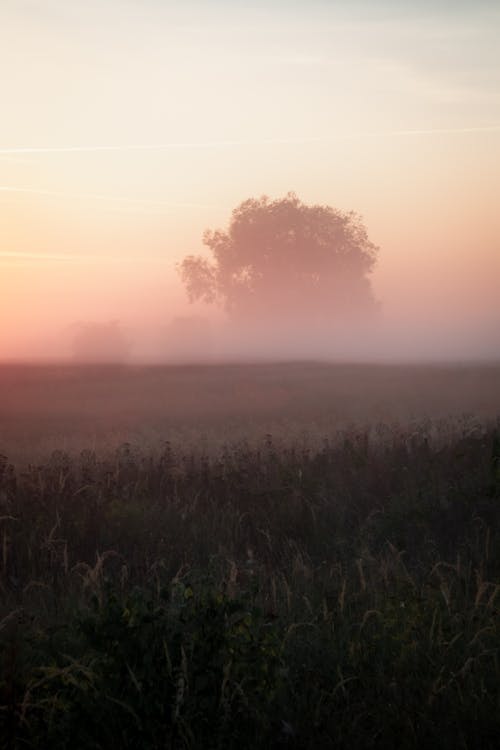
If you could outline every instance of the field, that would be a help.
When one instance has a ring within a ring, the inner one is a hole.
[[[421,748],[495,748],[500,730],[500,366],[371,366],[292,363],[203,367],[2,367],[0,375],[0,738],[6,748]]]
[[[500,412],[500,365],[397,366],[341,365],[290,363],[284,364],[166,367],[59,366],[31,367],[16,365],[0,367],[0,450],[16,461],[47,458],[54,449],[76,453],[87,448],[105,451],[127,442],[141,448],[154,449],[163,441],[168,440],[187,449],[198,449],[213,454],[229,442],[258,440],[270,433],[274,439],[290,443],[305,440],[315,443],[347,427],[371,427],[381,424],[407,428],[431,419],[444,430],[446,422],[482,422],[496,418]]]

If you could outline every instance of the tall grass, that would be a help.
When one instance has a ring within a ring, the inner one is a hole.
[[[152,454],[125,445],[108,457],[86,450],[76,458],[57,451],[45,464],[16,469],[3,457],[0,462],[0,644],[1,650],[0,733],[7,748],[218,748],[245,747],[337,748],[496,747],[499,725],[500,567],[500,445],[498,429],[492,426],[439,438],[428,423],[412,430],[347,431],[318,445],[278,443],[269,435],[259,445],[231,444],[215,455],[181,451],[169,444]]]

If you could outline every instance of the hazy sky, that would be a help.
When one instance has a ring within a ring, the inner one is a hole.
[[[306,202],[319,202],[362,213],[371,239],[382,248],[373,282],[388,321],[418,321],[422,328],[453,324],[477,332],[500,325],[500,5],[496,2],[362,2],[190,0],[0,0],[0,358],[52,352],[73,321],[119,319],[136,330],[154,331],[188,307],[174,265],[187,253],[200,252],[202,230],[226,225],[232,208],[245,198],[265,193],[274,198],[293,190]]]

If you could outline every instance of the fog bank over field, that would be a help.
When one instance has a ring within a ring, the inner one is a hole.
[[[45,362],[141,364],[201,364],[304,361],[388,363],[424,363],[492,361],[500,361],[500,320],[441,323],[429,321],[424,324],[413,321],[390,321],[382,315],[370,322],[328,326],[312,325],[298,321],[289,323],[269,321],[240,325],[225,320],[193,315],[173,317],[170,322],[145,325],[117,321],[96,321],[74,324],[52,336],[42,336],[29,342],[5,361],[41,363]]]
[[[187,318],[184,327],[184,338],[169,342],[164,352],[151,350],[140,352],[139,347],[132,358],[179,362],[304,360],[390,362],[405,362],[459,360],[498,360],[500,356],[500,329],[493,323],[480,328],[470,324],[439,326],[397,323],[381,320],[365,324],[353,324],[312,327],[304,323],[275,324],[271,322],[238,327],[229,323],[209,324],[205,321],[193,321],[192,329]]]
[[[87,448],[109,450],[126,442],[154,451],[167,440],[177,445],[195,446],[212,454],[230,442],[262,440],[266,434],[288,444],[300,443],[306,434],[316,444],[343,431],[369,426],[385,431],[395,424],[404,429],[443,432],[469,430],[496,419],[500,412],[500,364],[386,365],[306,363],[302,362],[268,363],[254,364],[162,365],[0,365],[0,452],[14,460],[32,460],[49,456],[54,451],[78,452]]]
[[[474,323],[420,324],[413,322],[391,322],[381,317],[370,322],[331,326],[311,325],[300,321],[287,323],[269,321],[258,323],[237,325],[231,322],[186,315],[174,318],[168,326],[148,327],[129,327],[118,322],[89,324],[87,332],[82,325],[73,341],[67,333],[58,348],[56,341],[52,351],[47,351],[47,359],[78,362],[152,363],[173,364],[305,360],[352,362],[388,362],[498,361],[500,357],[500,322],[487,322],[480,326]],[[42,351],[33,360],[45,360]]]

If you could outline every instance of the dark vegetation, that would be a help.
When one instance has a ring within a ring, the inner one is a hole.
[[[31,393],[23,428],[27,446],[37,430],[82,430],[100,402],[105,426],[128,405],[124,395],[145,390],[127,415],[153,417],[144,407],[156,398],[165,436],[182,408],[208,430],[215,409],[198,394],[216,393],[227,425],[233,420],[249,430],[241,389],[253,390],[257,416],[252,439],[238,440],[229,428],[227,444],[206,442],[161,442],[153,449],[134,443],[51,454],[0,459],[0,746],[11,748],[421,748],[494,748],[500,727],[500,425],[494,418],[496,369],[341,368],[300,365],[285,367],[55,370],[6,369],[3,373],[2,452],[16,439],[15,400]],[[368,419],[367,403],[388,404],[390,392],[409,410],[404,424],[347,425],[347,402],[357,392]],[[272,397],[266,402],[263,382],[287,395],[281,412],[299,425],[324,429],[316,433],[257,437],[267,418],[273,424]],[[471,406],[474,381],[477,405],[483,404],[482,419],[416,420],[415,405],[438,402],[452,413],[451,404]],[[335,403],[344,409],[344,425],[332,416]]]

